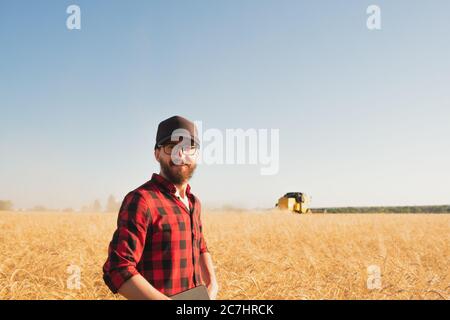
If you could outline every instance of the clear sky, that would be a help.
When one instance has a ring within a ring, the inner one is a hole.
[[[256,165],[200,166],[191,182],[192,190],[208,206],[230,205],[249,207],[270,207],[287,191],[304,191],[312,196],[313,206],[449,204],[450,200],[450,1],[276,1],[272,0],[160,1],[55,1],[34,1],[0,0],[0,199],[11,199],[17,209],[42,204],[52,207],[79,207],[97,198],[104,202],[109,193],[121,200],[125,194],[149,179],[159,169],[152,155],[157,123],[176,114],[202,121],[205,128],[274,128],[280,130],[280,169],[277,175],[263,176]],[[382,30],[368,31],[366,9],[371,3],[381,6]],[[81,7],[81,30],[68,31],[66,7],[75,3]]]

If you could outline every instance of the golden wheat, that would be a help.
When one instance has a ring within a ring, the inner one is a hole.
[[[450,215],[394,215],[384,214],[356,215],[299,215],[283,212],[261,212],[203,212],[205,236],[215,264],[220,288],[218,299],[448,299],[450,295]],[[116,214],[42,213],[24,213],[2,212],[0,216],[0,299],[117,299],[121,298],[110,293],[103,282],[101,269],[106,257],[107,247],[115,227]],[[368,269],[373,264],[381,269],[381,289],[367,289]],[[70,265],[78,266],[81,271],[81,288],[68,289],[68,280],[71,275]]]

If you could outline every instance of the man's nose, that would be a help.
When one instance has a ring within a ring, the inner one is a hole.
[[[176,151],[177,151],[176,153],[177,157],[181,158],[183,156],[183,152],[181,147],[182,146],[178,147]]]
[[[173,154],[175,157],[177,161],[173,161],[176,163],[179,162],[184,163],[186,162],[185,155],[183,152],[182,148],[180,146]]]

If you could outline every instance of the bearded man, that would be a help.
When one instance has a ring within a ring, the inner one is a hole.
[[[161,122],[158,127],[154,155],[160,166],[160,174],[154,173],[150,180],[126,195],[119,211],[116,229],[109,245],[107,260],[103,267],[103,278],[106,284],[113,293],[118,293],[129,299],[152,299],[167,300],[173,295],[201,285],[206,286],[210,299],[216,299],[218,287],[213,264],[203,233],[201,217],[201,205],[199,199],[191,193],[191,188],[188,182],[195,172],[199,146],[197,129],[194,123],[180,116],[174,116]]]

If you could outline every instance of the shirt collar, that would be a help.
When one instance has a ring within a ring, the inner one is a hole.
[[[160,187],[168,191],[169,193],[174,194],[177,192],[177,189],[175,185],[169,181],[167,180],[162,176],[156,173],[153,173],[151,180],[153,182],[159,186]],[[186,191],[186,195],[189,196],[190,194],[190,186],[191,185],[187,184]]]

